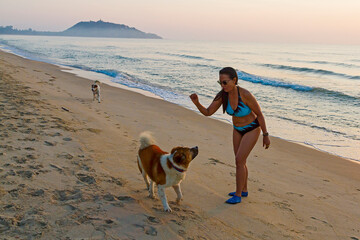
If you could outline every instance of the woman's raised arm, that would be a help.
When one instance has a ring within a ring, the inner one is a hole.
[[[210,116],[216,112],[218,110],[222,103],[222,101],[221,99],[215,100],[210,104],[208,108],[206,108],[200,104],[197,94],[193,93],[195,94],[191,94],[190,97],[195,106],[196,106],[201,113],[205,116]]]

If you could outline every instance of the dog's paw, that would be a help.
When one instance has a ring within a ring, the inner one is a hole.
[[[178,204],[179,205],[182,200],[183,202],[183,198],[177,198],[176,200],[176,204]]]
[[[164,207],[164,211],[167,212],[172,212],[172,209],[169,207]]]
[[[156,195],[154,194],[150,194],[149,193],[148,198],[153,199],[157,199]]]

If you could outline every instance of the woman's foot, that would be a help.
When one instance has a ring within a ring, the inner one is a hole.
[[[247,197],[248,196],[248,192],[241,192],[241,197]],[[236,192],[231,192],[227,195],[231,196],[234,196]]]
[[[233,196],[229,199],[226,201],[226,203],[231,204],[236,204],[241,202],[241,197],[240,197],[236,195]]]

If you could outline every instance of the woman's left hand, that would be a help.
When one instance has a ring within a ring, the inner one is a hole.
[[[270,145],[270,140],[269,136],[264,136],[263,139],[263,147],[265,147],[265,149],[268,149]]]

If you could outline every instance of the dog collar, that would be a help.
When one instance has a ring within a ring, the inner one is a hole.
[[[181,169],[175,166],[169,159],[168,157],[168,160],[173,168],[179,172],[181,172],[181,173],[185,171],[187,171],[182,169]]]

